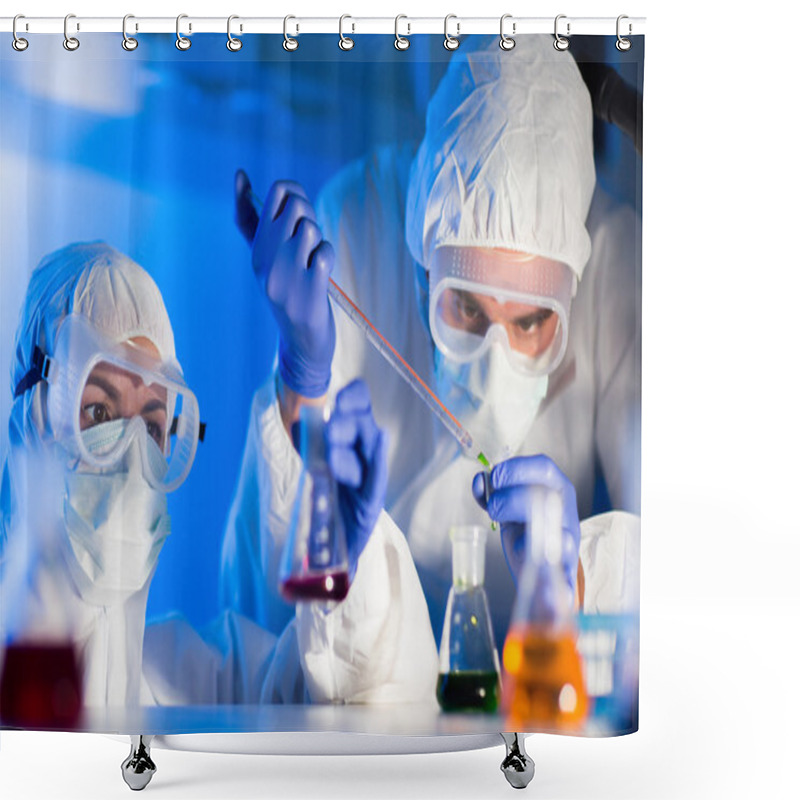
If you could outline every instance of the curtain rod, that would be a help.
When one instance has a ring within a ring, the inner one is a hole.
[[[290,15],[286,17],[232,17],[230,30],[237,36],[251,34],[289,34],[293,36],[305,34],[379,34],[409,36],[416,34],[445,34],[445,19],[441,17],[358,17],[346,15],[342,17],[308,17]],[[565,14],[554,17],[515,17],[504,14],[503,29],[506,35],[539,34],[554,34],[557,28],[559,35],[621,35],[626,37],[645,34],[645,17],[571,17]],[[501,17],[461,17],[449,15],[446,28],[450,36],[491,33],[500,34]],[[69,34],[94,33],[122,33],[122,17],[83,17],[70,14],[67,24]],[[178,21],[177,17],[138,17],[129,15],[125,27],[128,35],[156,33],[176,33]],[[16,34],[65,34],[65,17],[20,16],[16,24]],[[182,36],[198,33],[227,33],[229,24],[229,17],[204,17],[181,15],[179,28]],[[0,17],[0,31],[11,33],[14,25],[14,17]]]

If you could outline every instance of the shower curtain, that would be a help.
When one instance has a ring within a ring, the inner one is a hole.
[[[226,34],[140,34],[135,48],[111,33],[30,34],[24,51],[3,38],[0,115],[0,361],[11,373],[0,396],[0,450],[4,463],[0,536],[1,726],[167,734],[308,731],[406,736],[483,735],[510,729],[504,645],[525,592],[530,622],[550,619],[515,563],[533,536],[530,512],[510,516],[472,482],[508,490],[458,444],[441,413],[396,371],[398,360],[436,394],[459,427],[487,444],[492,465],[545,463],[561,503],[562,559],[547,566],[567,596],[587,707],[572,726],[522,721],[523,729],[613,736],[638,729],[639,429],[641,402],[641,207],[643,36],[620,50],[617,36],[572,36],[566,49],[550,34],[526,34],[500,48],[498,35],[464,36],[444,48],[442,35],[383,36],[296,35],[291,24],[286,36]],[[310,384],[295,344],[318,322],[301,291],[299,305],[287,312],[288,287],[270,285],[270,270],[297,242],[300,216],[317,238],[304,250],[305,267],[322,266],[359,311],[348,314],[331,302],[335,347],[321,391],[333,417],[341,389],[360,379],[370,405],[358,413],[386,435],[383,451],[357,439],[350,454],[360,470],[346,501],[356,504],[349,564],[350,593],[342,602],[292,603],[281,592],[281,554],[292,523],[301,471],[286,410]],[[499,686],[488,712],[445,712],[437,702],[442,636],[452,582],[450,530],[467,524],[486,531],[483,579]],[[177,395],[183,404],[155,438],[169,468],[183,457],[188,473],[175,491],[161,492],[157,467],[142,467],[152,449],[148,414],[121,412],[116,444],[86,445],[89,425],[108,423],[69,370],[107,363],[137,386],[164,387],[164,414]],[[509,253],[565,277],[562,291],[494,279]],[[518,370],[512,322],[528,331],[551,320],[564,348],[548,343]],[[470,319],[484,313],[489,332],[454,328],[435,298],[450,297]],[[68,316],[91,320],[86,343],[63,323]],[[282,234],[274,221],[294,202],[301,210]],[[58,394],[66,397],[66,433],[56,426]],[[577,702],[559,688],[562,712]],[[102,461],[107,446],[119,459]]]

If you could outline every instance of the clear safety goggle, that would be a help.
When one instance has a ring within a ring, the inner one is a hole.
[[[465,363],[481,358],[494,343],[502,344],[512,366],[522,374],[537,376],[550,374],[563,359],[567,343],[569,311],[576,278],[566,265],[517,253],[479,248],[444,248],[436,249],[431,261],[430,280],[429,322],[434,342],[442,354],[456,363]]]
[[[43,376],[47,383],[47,410],[51,428],[56,439],[88,465],[97,468],[109,467],[119,462],[134,441],[147,441],[143,437],[150,437],[164,457],[164,462],[154,463],[153,459],[143,459],[146,480],[155,488],[169,493],[179,487],[189,474],[202,433],[198,403],[193,393],[184,382],[181,369],[176,360],[162,361],[148,350],[129,342],[118,344],[107,342],[82,316],[70,315],[62,321],[56,336],[54,351]],[[116,428],[112,438],[100,448],[89,433],[95,427],[118,420],[128,420],[128,424]]]

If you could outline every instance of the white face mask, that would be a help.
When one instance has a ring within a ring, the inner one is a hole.
[[[494,343],[478,360],[463,364],[452,362],[435,349],[434,357],[437,388],[444,403],[475,438],[492,464],[504,460],[516,453],[533,423],[547,391],[548,377],[523,375],[513,368],[500,345]]]
[[[64,502],[64,515],[67,534],[81,574],[75,575],[82,595],[87,601],[103,605],[120,603],[142,588],[152,573],[170,527],[165,494],[153,489],[144,478],[141,460],[144,454],[157,469],[167,470],[163,455],[154,441],[144,432],[146,442],[133,441],[117,464],[110,467],[94,469],[80,463],[65,475],[66,495]],[[82,432],[87,449],[100,452],[121,438],[129,421],[121,419],[99,425]]]

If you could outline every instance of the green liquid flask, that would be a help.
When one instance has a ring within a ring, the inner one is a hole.
[[[453,580],[448,599],[440,647],[440,671],[437,688],[437,698],[443,711],[475,711],[492,712],[497,710],[499,697],[499,661],[492,629],[487,596],[484,587],[486,531],[477,525],[451,528]]]

